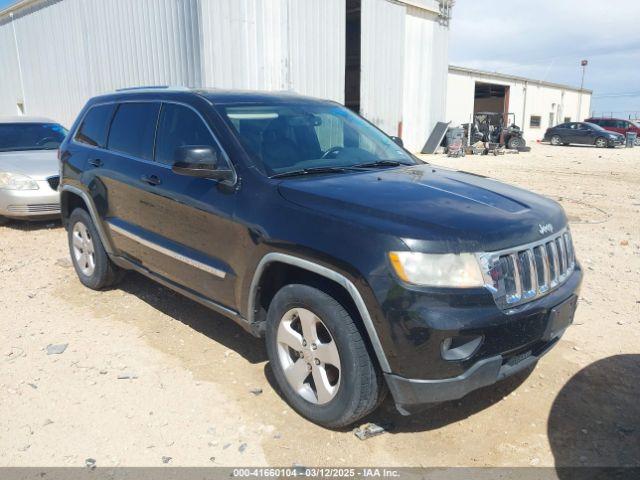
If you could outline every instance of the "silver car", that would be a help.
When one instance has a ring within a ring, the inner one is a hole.
[[[54,218],[60,214],[59,194],[57,190],[59,180],[57,150],[67,133],[66,129],[53,121],[45,118],[21,116],[17,117],[0,117],[0,224],[5,223],[11,218],[19,219]]]

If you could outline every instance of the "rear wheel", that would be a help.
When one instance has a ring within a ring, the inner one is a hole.
[[[521,148],[526,146],[526,143],[524,139],[520,137],[514,137],[510,138],[507,145],[509,149],[516,149]]]
[[[278,385],[287,401],[298,413],[315,423],[331,428],[344,427],[367,415],[377,407],[385,391],[381,375],[370,357],[364,340],[352,317],[334,298],[322,291],[306,285],[293,284],[283,287],[275,296],[268,310],[266,336],[268,356]]]
[[[603,148],[607,147],[608,143],[607,141],[604,137],[600,137],[595,140],[595,146],[598,148]]]
[[[111,262],[108,257],[91,218],[86,210],[77,207],[69,217],[68,238],[69,248],[73,264],[81,283],[92,289],[99,290],[113,286],[121,280],[124,272]]]
[[[553,135],[550,140],[551,145],[558,146],[563,144],[561,137],[557,135]]]

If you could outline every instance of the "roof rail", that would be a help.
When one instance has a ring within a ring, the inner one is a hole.
[[[179,86],[169,86],[167,85],[155,86],[144,86],[128,87],[116,89],[116,92],[136,91],[145,90],[156,90],[163,89],[177,91],[189,91],[190,89],[189,87]]]

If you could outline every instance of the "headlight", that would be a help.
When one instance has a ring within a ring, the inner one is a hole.
[[[431,254],[411,252],[389,252],[389,258],[396,273],[403,281],[416,285],[460,288],[479,287],[484,286],[484,281],[479,264],[474,254],[470,253],[454,254]]]
[[[0,172],[0,189],[9,190],[38,190],[39,188],[37,182],[27,176],[21,174],[4,172]]]

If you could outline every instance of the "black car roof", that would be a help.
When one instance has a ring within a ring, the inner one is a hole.
[[[119,101],[127,99],[138,99],[151,98],[160,100],[169,99],[191,94],[203,97],[216,105],[233,104],[250,104],[265,103],[269,104],[282,103],[315,103],[322,104],[333,103],[326,100],[300,95],[294,92],[286,91],[273,92],[269,91],[211,89],[194,89],[182,87],[149,86],[123,89],[93,98],[91,103],[97,103],[101,101]]]

